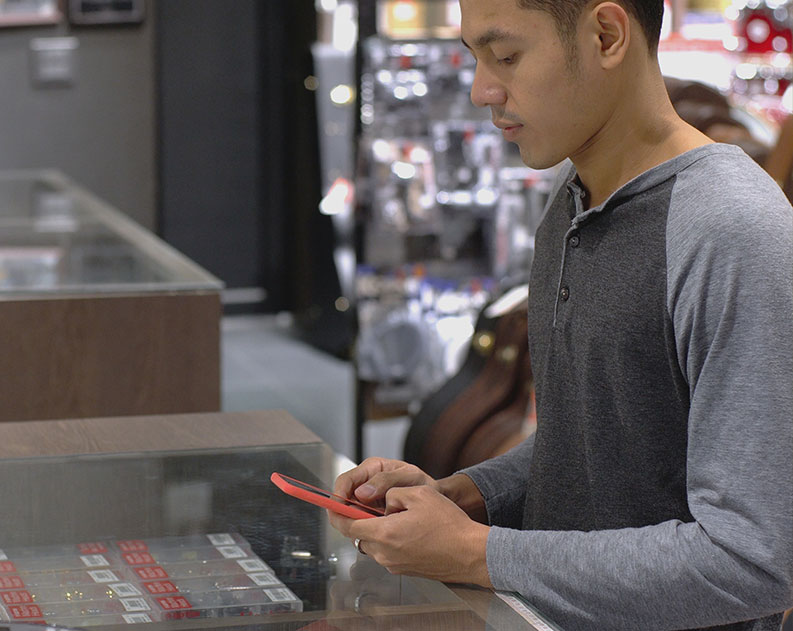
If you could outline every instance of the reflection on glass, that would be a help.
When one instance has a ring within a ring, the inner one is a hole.
[[[58,174],[51,172],[0,172],[0,293],[43,293],[74,291],[101,291],[219,289],[220,282],[121,213],[105,204]]]
[[[325,511],[308,503],[293,501],[268,480],[274,470],[325,488],[335,475],[336,458],[326,444],[313,444],[187,452],[0,460],[0,534],[0,550],[8,559],[0,563],[17,563],[15,574],[0,566],[0,584],[20,581],[43,613],[81,613],[50,619],[64,626],[99,629],[132,621],[152,623],[138,628],[158,631],[218,628],[293,631],[388,629],[478,630],[511,631],[547,629],[530,625],[487,589],[450,587],[436,581],[391,575],[369,557],[357,555],[351,543],[329,527]],[[107,612],[123,602],[149,610],[132,612]],[[54,559],[68,568],[55,572],[44,567]],[[51,601],[57,597],[65,596],[57,606]],[[269,603],[258,601],[264,593]]]

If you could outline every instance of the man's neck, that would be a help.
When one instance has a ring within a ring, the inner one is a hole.
[[[670,103],[660,73],[654,80],[648,81],[646,86],[636,91],[635,98],[622,100],[623,107],[613,112],[609,119],[584,148],[571,158],[576,167],[578,175],[587,192],[585,203],[588,208],[599,206],[615,191],[640,174],[689,150],[712,142],[709,138],[680,119]]]

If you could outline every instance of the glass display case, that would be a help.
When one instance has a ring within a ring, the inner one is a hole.
[[[74,293],[128,293],[134,291],[219,291],[223,285],[220,281],[117,210],[57,172],[51,171],[0,172],[0,297]]]
[[[4,508],[0,516],[0,615],[3,624],[27,622],[101,629],[145,622],[141,629],[255,628],[281,631],[391,629],[547,631],[554,628],[516,596],[468,586],[446,585],[436,581],[391,575],[367,557],[358,555],[351,542],[331,528],[324,510],[284,494],[268,480],[274,470],[327,489],[337,474],[351,465],[290,418],[279,412],[260,412],[242,419],[230,414],[136,417],[136,437],[115,442],[124,453],[65,454],[63,444],[82,434],[93,451],[103,446],[97,427],[113,427],[113,418],[74,429],[74,422],[48,422],[52,432],[71,438],[52,445],[57,455],[0,458],[0,502]],[[234,436],[249,447],[222,440],[213,448],[173,449],[173,435],[191,427],[205,435]],[[15,441],[17,453],[26,454],[19,433],[34,424],[18,423],[0,427],[5,456]],[[150,442],[165,446],[160,450],[130,449],[151,431]],[[30,429],[29,444],[40,443],[37,433],[49,428]],[[273,444],[256,444],[255,430],[266,441],[272,435]],[[169,430],[161,442],[157,433],[164,425]]]
[[[0,421],[111,415],[219,410],[220,403],[219,358],[220,281],[117,210],[57,172],[49,171],[0,172],[0,323],[5,351],[0,362]]]

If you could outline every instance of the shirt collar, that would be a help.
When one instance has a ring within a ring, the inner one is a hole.
[[[701,159],[720,154],[745,155],[742,149],[734,145],[718,143],[711,143],[690,150],[660,164],[638,175],[615,191],[601,205],[585,210],[583,208],[583,199],[586,194],[573,164],[569,161],[569,169],[563,177],[570,197],[574,200],[576,210],[572,217],[576,223],[591,215],[602,211],[620,199],[634,196],[668,180]]]

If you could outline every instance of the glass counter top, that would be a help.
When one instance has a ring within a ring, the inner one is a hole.
[[[66,293],[114,293],[162,291],[220,291],[223,283],[119,211],[55,171],[0,171],[0,300],[12,297],[37,297]]]
[[[140,631],[231,627],[285,631],[408,629],[506,631],[555,629],[515,596],[510,604],[490,590],[391,575],[368,558],[357,554],[351,543],[331,528],[324,510],[285,495],[268,480],[273,470],[324,488],[351,463],[320,442],[249,448],[0,459],[0,613],[9,623],[34,621],[93,629],[129,628],[129,622],[141,622]],[[54,566],[72,569],[81,576],[105,577],[111,571],[110,599],[132,595],[138,609],[136,615],[104,615],[104,601],[82,600],[63,578],[53,578]],[[213,613],[181,611],[179,601],[207,599],[203,593],[211,587],[225,607],[240,602],[241,591],[268,587],[270,598],[290,605],[265,613],[232,608]],[[243,586],[254,569],[265,587]],[[248,564],[256,558],[267,566],[251,567],[240,561],[239,545]],[[236,563],[244,569],[233,572],[215,568]],[[189,543],[204,539],[214,534],[211,545]],[[158,576],[158,565],[172,573]],[[154,590],[146,580],[158,577]],[[292,593],[300,603],[290,602]]]

